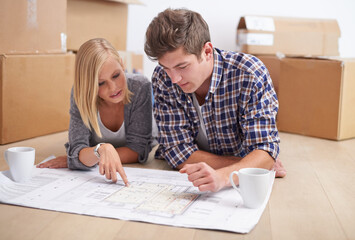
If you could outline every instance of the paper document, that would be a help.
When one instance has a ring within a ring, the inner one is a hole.
[[[270,195],[275,177],[270,178],[270,188],[267,198],[262,206],[257,209],[248,209],[243,207],[241,198],[238,192],[232,188],[225,189],[217,193],[201,193],[187,179],[187,175],[174,171],[156,170],[124,167],[125,171],[130,183],[130,187],[125,187],[122,181],[112,183],[99,174],[98,168],[88,171],[74,171],[66,169],[46,169],[34,168],[32,178],[28,182],[19,184],[10,180],[8,171],[0,172],[0,202],[10,204],[50,210],[127,220],[140,221],[173,226],[222,230],[243,233],[248,233],[258,222],[264,210]]]

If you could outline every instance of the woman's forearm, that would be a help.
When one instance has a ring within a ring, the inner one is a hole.
[[[84,148],[80,151],[79,156],[79,160],[85,165],[89,167],[93,166],[99,162],[99,160],[95,154],[94,155],[94,151],[95,145],[94,147],[90,147]],[[118,147],[120,148],[116,148],[116,150],[122,163],[133,163],[138,162],[138,155],[139,154],[127,147]],[[102,144],[98,150],[99,155],[103,151],[107,150],[112,147],[113,149],[112,145],[110,144]],[[112,146],[104,146],[106,145],[110,145]]]

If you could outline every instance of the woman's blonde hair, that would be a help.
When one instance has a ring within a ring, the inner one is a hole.
[[[107,40],[100,38],[96,38],[88,41],[81,45],[76,55],[75,68],[74,91],[74,99],[79,110],[82,120],[86,127],[93,129],[98,136],[102,137],[98,122],[98,107],[100,100],[98,95],[99,85],[99,72],[102,66],[110,56],[115,58],[124,69],[122,61],[118,53],[114,48]],[[129,91],[126,82],[126,89],[123,101],[124,104],[130,103],[130,97],[132,93]]]

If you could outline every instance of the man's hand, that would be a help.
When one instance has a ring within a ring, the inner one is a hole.
[[[67,162],[67,156],[65,155],[61,156],[60,156],[45,162],[37,165],[36,167],[39,168],[66,168],[68,167]]]
[[[277,158],[272,168],[272,170],[275,170],[275,177],[282,178],[286,176],[286,170],[283,165],[281,161]]]
[[[215,170],[205,163],[203,162],[199,162],[201,163],[188,164],[184,165],[182,169],[178,172],[188,174],[188,180],[193,183],[194,186],[199,188],[200,191],[209,191],[216,192],[220,190],[227,185],[228,179],[226,180],[226,178],[221,170]]]

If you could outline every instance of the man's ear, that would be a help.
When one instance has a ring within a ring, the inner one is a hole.
[[[210,60],[213,59],[213,53],[214,51],[213,46],[211,42],[207,42],[205,44],[204,43],[203,52],[206,58],[206,60]]]

